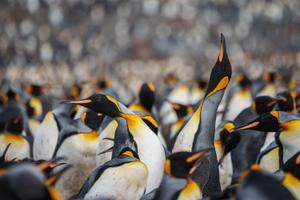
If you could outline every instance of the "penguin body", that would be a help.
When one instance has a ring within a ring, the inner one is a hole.
[[[148,174],[146,165],[137,159],[124,154],[107,162],[93,171],[86,180],[77,196],[76,194],[75,199],[99,199],[103,198],[114,199],[118,200],[127,199],[134,199],[138,200],[143,194],[146,188]]]

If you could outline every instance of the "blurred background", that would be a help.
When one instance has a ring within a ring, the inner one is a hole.
[[[172,71],[183,81],[189,81],[198,77],[206,78],[217,58],[221,31],[225,35],[229,55],[234,71],[239,65],[250,71],[252,76],[258,75],[261,71],[282,68],[297,67],[300,63],[300,0],[294,0],[157,0],[63,0],[0,0],[0,61],[1,79],[6,78],[13,81],[22,80],[41,84],[45,83],[68,84],[95,79],[108,78],[116,82],[121,82],[134,90],[138,84],[144,81],[154,81],[158,84],[162,82],[164,76]]]

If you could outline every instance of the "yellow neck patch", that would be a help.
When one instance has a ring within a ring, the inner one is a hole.
[[[25,140],[21,135],[11,134],[7,133],[9,134],[4,134],[2,135],[3,139],[4,140],[8,142],[21,142]]]
[[[172,176],[171,169],[171,162],[168,158],[165,162],[164,168],[164,172],[170,176]]]
[[[207,98],[210,96],[223,89],[226,88],[229,82],[229,77],[227,76],[223,77],[222,79],[215,88],[214,90],[209,93],[206,97]]]
[[[98,137],[97,131],[91,131],[93,132],[85,133],[80,134],[80,136],[86,139],[93,141],[97,140],[99,136]]]
[[[179,198],[179,199],[189,196],[197,196],[199,195],[198,199],[199,197],[200,199],[200,191],[199,187],[195,181],[194,181],[190,178],[189,177],[188,182],[187,184],[180,193]]]
[[[129,151],[126,151],[121,154],[124,155],[134,158],[133,152]]]

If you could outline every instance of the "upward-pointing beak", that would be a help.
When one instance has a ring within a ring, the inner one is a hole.
[[[219,59],[218,57],[220,64],[223,60],[225,52],[226,54],[225,38],[223,34],[221,32],[221,43],[219,53]]]

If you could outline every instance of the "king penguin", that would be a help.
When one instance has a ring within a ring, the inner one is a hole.
[[[222,99],[225,90],[229,83],[231,76],[231,65],[228,58],[226,48],[225,39],[222,33],[221,35],[221,43],[220,47],[219,54],[217,61],[211,72],[210,78],[206,92],[204,97],[197,109],[194,113],[190,119],[178,135],[174,145],[173,152],[184,151],[196,151],[201,148],[210,147],[214,147],[214,142],[215,124],[217,109]],[[201,167],[193,174],[196,176],[201,177],[197,172],[202,173],[209,173],[209,179],[207,183],[203,183],[201,180],[197,180],[197,177],[194,179],[202,186],[203,196],[205,197],[210,195],[221,190],[220,185],[219,179],[219,175],[217,163],[217,159],[215,150],[210,151],[208,157],[210,162],[209,168],[205,169]]]
[[[237,191],[236,196],[237,199],[246,200],[260,199],[269,200],[279,200],[283,199],[292,200],[296,200],[292,194],[277,178],[270,174],[264,171],[260,166],[254,165],[250,169],[243,172],[240,178],[242,182]]]
[[[208,150],[203,150],[198,152],[178,152],[170,155],[165,163],[164,170],[164,176],[162,182],[157,190],[155,195],[154,200],[162,200],[166,199],[183,200],[187,199],[192,200],[196,200],[202,198],[202,193],[197,183],[193,180],[191,176],[200,165],[202,163],[195,163],[199,160],[204,157]]]
[[[100,125],[102,118],[98,116],[95,112],[90,110],[82,114],[82,118],[74,121],[81,125],[74,124],[75,129],[72,130],[71,124],[62,130],[57,140],[57,144],[54,153],[53,157],[58,158],[65,158],[64,162],[68,164],[72,167],[62,175],[55,185],[55,187],[64,198],[68,199],[72,196],[78,192],[84,181],[91,171],[96,168],[96,163],[95,159],[96,151],[98,143],[98,136],[97,131]],[[81,122],[77,121],[81,120]]]
[[[24,118],[26,117],[24,112],[21,108],[19,100],[20,98],[18,94],[11,90],[9,90],[6,95],[6,101],[0,113],[0,133],[1,131],[0,139],[0,153],[2,154],[5,150],[8,144],[11,144],[7,152],[6,158],[7,160],[18,159],[22,159],[30,157],[30,152],[31,146],[29,141],[27,137],[25,136],[24,131],[25,122]]]
[[[156,134],[148,127],[141,117],[135,114],[122,104],[113,98],[109,96],[101,94],[95,94],[88,98],[76,101],[68,101],[65,103],[78,104],[93,110],[98,113],[102,113],[111,117],[118,121],[119,117],[124,118],[126,122],[128,129],[137,145],[137,152],[140,159],[147,167],[149,176],[147,184],[146,192],[150,192],[158,187],[162,179],[163,173],[163,168],[165,160],[165,152],[163,146],[160,141]]]
[[[300,140],[299,129],[300,131],[300,119],[298,115],[289,114],[285,112],[279,111],[270,111],[272,112],[265,113],[260,116],[254,120],[251,121],[245,124],[235,128],[235,130],[256,130],[268,132],[269,131],[277,132],[275,138],[277,144],[279,148],[279,166],[280,168],[292,157],[299,152],[300,148],[299,144]]]
[[[128,199],[137,200],[144,194],[147,184],[148,172],[147,168],[145,164],[139,160],[137,153],[133,150],[129,148],[125,148],[119,153],[121,154],[117,156],[103,165],[97,168],[89,175],[78,194],[73,199],[82,199],[86,200],[93,199],[107,199],[124,200]]]

